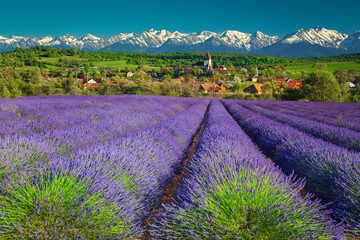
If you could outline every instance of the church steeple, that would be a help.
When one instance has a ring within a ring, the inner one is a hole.
[[[255,76],[259,77],[258,76],[258,70],[257,65],[255,71]]]
[[[209,52],[206,52],[205,57],[204,55],[204,60],[211,60],[211,56]]]
[[[212,69],[212,61],[211,56],[209,52],[206,52],[205,56],[204,57],[204,68],[208,70],[211,69]]]

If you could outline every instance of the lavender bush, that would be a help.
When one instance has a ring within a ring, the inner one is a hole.
[[[250,110],[265,116],[276,121],[289,125],[295,128],[303,131],[309,134],[348,149],[356,151],[360,151],[360,133],[350,130],[346,128],[337,127],[298,117],[289,115],[283,113],[272,111],[250,103],[245,101],[239,101],[238,103],[244,107]]]
[[[29,176],[19,173],[15,181],[8,178],[1,187],[0,208],[1,215],[0,220],[1,227],[0,234],[5,239],[83,239],[113,239],[118,238],[127,239],[134,236],[133,232],[142,232],[135,217],[134,210],[136,199],[124,186],[123,182],[116,179],[116,171],[105,167],[97,167],[91,168],[87,163],[62,160],[46,166],[39,166],[35,175]]]
[[[128,239],[141,238],[145,230],[146,221],[151,217],[153,208],[158,208],[165,188],[177,172],[187,150],[202,122],[209,103],[207,99],[178,98],[155,96],[65,96],[20,98],[0,101],[0,236],[5,239]],[[342,238],[341,225],[334,224],[329,215],[346,223],[346,231],[359,236],[360,222],[358,217],[360,213],[359,154],[344,148],[357,149],[357,145],[352,146],[348,143],[357,139],[347,134],[357,124],[347,125],[358,120],[360,111],[357,104],[299,103],[298,108],[289,102],[280,102],[278,107],[271,105],[272,102],[239,102],[248,108],[241,107],[236,101],[224,100],[224,104],[236,121],[227,112],[219,101],[213,100],[209,109],[209,115],[197,149],[197,154],[192,160],[182,186],[178,190],[177,206],[165,206],[168,211],[156,213],[162,217],[153,227],[151,233],[153,238],[168,239],[323,239]],[[329,205],[323,205],[310,194],[301,197],[300,192],[304,187]],[[262,114],[284,122],[280,117],[297,120],[291,122],[293,127],[270,119]],[[261,153],[253,141],[280,166],[278,168]],[[320,118],[310,118],[314,112],[319,114]],[[280,114],[280,108],[284,108],[284,113]],[[333,131],[340,128],[343,133]]]
[[[307,111],[299,107],[292,111],[293,105],[280,105],[276,104],[272,101],[262,101],[260,102],[253,102],[253,103],[262,107],[268,109],[287,114],[292,115],[303,118],[313,120],[319,122],[328,124],[339,127],[347,128],[356,131],[360,132],[360,123],[359,119],[349,119],[342,115],[343,114],[341,111],[331,115],[331,117],[327,116],[320,115],[317,111]]]
[[[141,237],[144,230],[144,223],[151,208],[156,206],[161,198],[164,186],[169,182],[193,137],[202,122],[209,100],[185,99],[178,99],[176,103],[148,114],[149,121],[143,121],[140,114],[131,117],[134,123],[141,123],[141,128],[99,142],[96,146],[77,143],[80,132],[75,125],[68,129],[69,133],[73,133],[76,141],[53,141],[54,146],[62,146],[63,142],[69,146],[69,150],[65,148],[59,152],[53,151],[44,151],[44,155],[40,160],[38,155],[31,154],[43,149],[41,145],[36,144],[42,140],[45,145],[49,138],[45,134],[32,133],[29,138],[39,140],[32,145],[30,141],[23,141],[31,147],[20,148],[19,152],[28,149],[23,155],[27,156],[28,162],[20,162],[15,169],[9,167],[3,174],[5,180],[1,190],[0,212],[2,213],[2,235],[11,238],[19,238],[23,236],[34,239],[47,238],[57,239],[61,238],[80,239],[128,239]],[[107,136],[116,126],[104,116],[92,120],[104,122],[106,131],[101,132]],[[98,139],[100,133],[91,121],[86,131],[89,135],[88,139],[94,138]],[[12,156],[9,149],[3,156],[10,164],[16,162],[18,155]],[[51,135],[57,138],[65,138],[61,134],[62,129],[56,129]],[[3,141],[3,146],[11,146],[12,142],[7,144]],[[15,134],[13,138],[26,138]],[[92,113],[97,116],[101,114]]]
[[[62,156],[69,156],[69,154],[95,146],[104,145],[111,141],[125,136],[157,123],[185,110],[197,101],[193,99],[181,99],[154,97],[147,97],[143,96],[138,98],[130,97],[126,98],[122,96],[114,99],[83,97],[66,98],[54,97],[47,97],[25,98],[30,101],[25,103],[24,98],[1,102],[2,110],[0,116],[1,120],[0,131],[0,178],[5,174],[10,174],[20,168],[31,169],[34,162],[47,162]],[[136,107],[132,106],[132,101],[139,105],[141,99],[145,102]],[[20,111],[23,113],[18,115],[8,109]],[[123,104],[119,106],[114,103]],[[166,106],[166,102],[171,105]],[[92,100],[95,104],[91,105]]]
[[[293,176],[286,177],[273,163],[259,152],[251,141],[227,112],[218,100],[213,100],[209,110],[209,114],[203,133],[200,138],[196,157],[192,159],[187,176],[178,192],[177,204],[165,206],[166,211],[161,214],[161,218],[158,223],[154,225],[153,236],[160,239],[295,239],[331,239],[340,234],[338,227],[327,217],[327,213],[317,201],[311,201],[308,196],[302,198],[299,193],[304,185],[304,181],[296,181]]]
[[[259,114],[251,111],[241,106],[234,101],[229,101],[223,100],[223,103],[239,124],[245,131],[260,147],[264,152],[270,156],[281,168],[286,174],[290,174],[294,172],[297,176],[306,178],[306,186],[307,190],[313,193],[326,203],[331,203],[330,207],[333,211],[332,215],[339,220],[343,220],[353,228],[359,224],[358,220],[359,212],[359,201],[358,194],[359,188],[358,175],[354,169],[357,169],[360,157],[359,153],[353,152],[313,137],[284,124],[274,121]]]

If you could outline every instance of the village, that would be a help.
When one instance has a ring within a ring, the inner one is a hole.
[[[195,96],[221,98],[225,96],[229,98],[240,91],[244,98],[253,99],[256,95],[259,99],[264,93],[275,92],[280,92],[289,89],[301,89],[302,83],[299,79],[281,78],[263,78],[259,76],[259,72],[256,65],[254,74],[250,75],[245,67],[240,68],[244,77],[234,76],[224,65],[220,66],[213,62],[210,53],[207,51],[202,62],[198,62],[194,65],[186,65],[181,68],[170,67],[166,67],[162,69],[160,74],[153,71],[137,70],[127,70],[124,74],[120,75],[120,69],[115,70],[111,69],[102,70],[100,74],[100,68],[94,66],[86,71],[84,67],[79,67],[73,66],[74,73],[74,81],[84,92],[96,94],[101,86],[116,86],[125,84],[130,85],[138,82],[139,76],[142,80],[146,80],[159,88],[161,93],[167,85],[184,86],[190,87],[195,92]],[[45,82],[50,82],[60,81],[65,82],[69,78],[64,78],[50,77],[49,74],[41,74]],[[77,74],[82,72],[87,72],[84,74]],[[82,78],[77,75],[83,75]]]

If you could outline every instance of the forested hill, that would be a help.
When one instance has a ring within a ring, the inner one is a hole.
[[[204,53],[185,52],[177,53],[133,53],[106,51],[92,52],[79,51],[75,49],[65,49],[49,47],[38,47],[34,48],[22,49],[18,48],[14,51],[0,53],[0,67],[10,66],[15,67],[37,66],[38,67],[50,67],[59,63],[52,60],[55,58],[64,57],[60,63],[68,66],[80,66],[86,63],[125,60],[128,64],[141,65],[169,66],[180,67],[186,64],[193,64],[203,60]],[[360,61],[360,53],[339,55],[324,57],[292,58],[285,58],[264,56],[243,54],[225,53],[212,53],[213,61],[220,65],[231,65],[235,66],[254,65],[267,65],[282,64],[287,66],[291,65],[308,64],[319,62],[355,62]]]

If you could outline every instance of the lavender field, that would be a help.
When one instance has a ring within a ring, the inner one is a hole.
[[[331,239],[360,238],[360,104],[201,99],[152,96],[115,96],[74,96],[30,97],[0,100],[0,239],[275,239]]]

